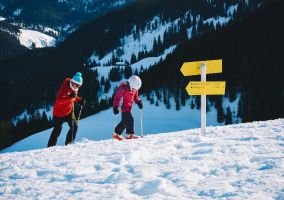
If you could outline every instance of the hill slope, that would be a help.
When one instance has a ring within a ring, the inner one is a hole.
[[[177,131],[200,127],[200,111],[196,109],[191,110],[187,107],[183,107],[178,113],[174,108],[170,109],[166,109],[166,106],[158,106],[152,105],[142,97],[143,105],[143,111],[142,115],[143,129],[143,134],[155,134],[163,132],[168,132]],[[75,142],[81,141],[85,139],[92,140],[99,140],[110,139],[113,132],[114,123],[118,123],[120,120],[120,116],[115,117],[111,108],[97,114],[80,120],[79,123],[79,127]],[[51,133],[52,129],[48,129],[32,135],[0,151],[0,153],[7,152],[23,151],[28,150],[43,148],[47,147],[47,142]],[[135,121],[134,131],[137,135],[141,134],[140,123],[140,111],[137,105],[133,105],[132,113]],[[213,126],[222,125],[217,122],[216,117],[216,111],[213,107],[207,114],[207,126]],[[66,133],[68,132],[69,128],[68,124],[64,122],[62,132],[57,141],[57,145],[65,145]]]
[[[201,136],[199,129],[156,135],[148,135],[142,139],[118,142],[107,140],[96,142],[88,140],[65,147],[59,147],[15,153],[0,154],[0,198],[7,199],[131,199],[139,200],[144,199],[183,199],[284,199],[283,187],[284,183],[283,175],[284,171],[284,119],[250,123],[219,127],[210,127],[206,136]]]

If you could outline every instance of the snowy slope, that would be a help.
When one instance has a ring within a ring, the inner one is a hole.
[[[200,127],[200,110],[191,110],[189,106],[183,108],[177,112],[174,108],[170,109],[166,109],[164,104],[162,104],[158,107],[152,105],[143,97],[141,97],[144,105],[142,113],[143,133],[146,134],[152,134],[164,132],[168,132]],[[120,114],[115,118],[112,108],[86,118],[79,121],[79,127],[76,139],[77,142],[85,139],[92,140],[97,140],[110,139],[113,132],[114,124],[120,122]],[[24,139],[5,149],[1,152],[10,152],[44,148],[46,147],[48,139],[52,130],[48,129]],[[141,134],[140,123],[140,111],[134,103],[132,112],[135,120],[135,130],[136,134]],[[217,111],[211,108],[211,112],[207,113],[207,125],[219,125],[216,119]],[[64,145],[67,132],[69,128],[66,122],[65,124],[64,122],[62,131],[57,144],[60,145]]]
[[[32,48],[33,43],[35,46],[33,47],[38,48],[55,46],[56,42],[56,39],[43,33],[37,31],[22,29],[20,29],[21,34],[20,34],[19,38],[21,45],[25,46],[29,48]]]
[[[129,199],[134,200],[147,199],[156,200],[165,199],[169,200],[208,199],[228,199],[232,200],[247,199],[263,200],[276,199],[284,199],[284,119],[241,124],[219,127],[209,127],[206,135],[200,135],[199,129],[153,135],[148,135],[142,139],[118,142],[110,140],[96,141],[87,140],[68,146],[59,146],[51,148],[14,153],[8,153],[0,154],[0,199],[61,199]]]
[[[200,110],[192,109],[190,107],[191,99],[186,100],[186,106],[177,111],[175,108],[175,103],[173,98],[171,98],[171,109],[166,108],[163,102],[159,101],[159,106],[151,105],[145,97],[141,96],[144,105],[143,112],[143,125],[144,133],[151,134],[189,129],[190,128],[196,128],[200,127]],[[111,108],[85,119],[81,119],[79,125],[79,130],[75,141],[79,141],[85,138],[92,140],[101,140],[110,138],[113,131],[114,122],[118,123],[119,119],[115,119]],[[52,130],[50,129],[33,135],[14,144],[10,147],[6,148],[1,152],[8,152],[28,150],[42,148],[46,147],[46,144]],[[149,57],[141,60],[131,65],[133,73],[136,70],[140,71],[141,67],[147,69],[171,53],[175,47],[174,46],[164,51],[163,55],[156,57]],[[239,95],[234,102],[229,102],[227,98],[223,97],[223,108],[225,111],[228,106],[233,114],[233,121],[236,123],[242,120],[237,118],[239,97]],[[210,126],[222,125],[225,123],[217,123],[217,113],[214,105],[210,105],[207,114],[207,125]],[[101,80],[101,77],[108,78],[109,71],[115,66],[105,66],[103,67],[94,67],[93,70],[97,69],[98,75],[98,80]],[[101,98],[108,98],[112,96],[114,89],[122,82],[127,80],[124,77],[121,81],[115,82],[111,82],[111,89],[106,93],[102,90],[99,94]],[[135,104],[133,107],[133,112],[135,120],[136,133],[140,133],[140,111]],[[66,134],[68,130],[67,124],[64,124],[63,129],[58,141],[58,145],[64,145]],[[52,107],[47,110],[43,109],[38,110],[41,114],[44,110],[48,117],[52,117],[52,112],[53,108]],[[22,119],[29,114],[25,111],[13,121],[16,123],[18,119]]]

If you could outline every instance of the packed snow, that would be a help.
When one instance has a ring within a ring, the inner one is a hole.
[[[109,140],[95,141],[86,140],[67,146],[62,146],[22,152],[0,154],[0,199],[54,199],[123,199],[140,200],[145,199],[162,200],[215,199],[228,199],[232,200],[247,199],[263,200],[276,199],[284,199],[284,119],[247,123],[226,126],[208,127],[206,135],[200,135],[200,129],[185,130],[179,132],[163,133],[156,135],[147,135],[141,139],[118,141]]]
[[[33,44],[35,48],[49,47],[57,45],[56,44],[56,39],[52,37],[37,31],[22,29],[20,29],[21,33],[19,37],[19,38],[21,45],[25,46],[31,49],[33,46]]]

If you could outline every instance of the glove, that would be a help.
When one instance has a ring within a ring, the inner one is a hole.
[[[85,106],[86,102],[86,101],[82,96],[80,101],[79,99],[79,102],[78,102],[81,106]]]
[[[119,112],[119,110],[117,106],[116,106],[114,107],[113,108],[113,112],[116,116]]]
[[[138,106],[141,110],[143,107],[142,101],[140,101],[138,102]]]
[[[76,93],[74,91],[68,96],[71,98],[75,98],[76,97]]]

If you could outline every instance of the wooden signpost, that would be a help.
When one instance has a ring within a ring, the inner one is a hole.
[[[222,60],[220,59],[218,60],[197,61],[193,62],[185,62],[180,69],[181,73],[185,76],[201,75],[201,82],[197,81],[192,81],[187,85],[186,90],[189,95],[201,95],[201,134],[205,136],[206,128],[206,95],[224,95],[225,93],[225,85],[226,85],[225,81],[206,81],[206,74],[221,73],[222,71]]]

